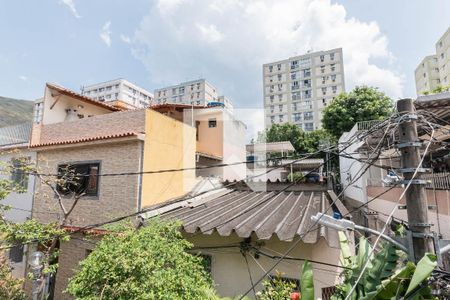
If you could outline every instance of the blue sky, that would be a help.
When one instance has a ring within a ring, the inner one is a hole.
[[[202,77],[210,81],[239,108],[262,107],[262,91],[261,64],[302,53],[310,49],[317,50],[343,46],[347,90],[358,84],[375,85],[392,97],[415,96],[413,71],[422,57],[434,52],[434,43],[450,25],[450,1],[335,0],[276,0],[258,1],[236,0],[128,0],[70,0],[10,1],[0,0],[0,95],[31,100],[42,96],[45,82],[55,82],[77,91],[80,86],[122,77],[150,90],[178,82]]]

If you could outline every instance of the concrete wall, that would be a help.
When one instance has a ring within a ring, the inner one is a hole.
[[[37,155],[38,169],[41,173],[48,173],[53,174],[57,173],[58,165],[63,164],[81,162],[100,162],[100,173],[140,172],[143,142],[139,140],[118,142],[116,139],[109,142],[100,144],[92,143],[88,145],[71,145],[71,147],[50,149],[45,151],[39,150]],[[104,221],[136,211],[138,206],[139,186],[140,182],[139,175],[130,175],[126,176],[115,176],[99,177],[99,187],[98,196],[85,196],[79,201],[69,219],[68,225],[86,225]],[[35,199],[33,205],[33,217],[42,222],[57,221],[62,214],[54,195],[50,188],[41,182],[37,182]],[[68,208],[72,202],[70,198],[65,198],[64,203]]]
[[[67,121],[68,115],[66,109],[76,110],[76,113],[84,114],[86,118],[90,115],[97,115],[109,113],[112,111],[108,109],[100,107],[96,105],[87,103],[64,95],[57,96],[53,96],[50,88],[46,87],[44,95],[44,105],[43,118],[42,122],[44,125]]]
[[[195,128],[182,123],[152,110],[147,110],[146,117],[146,132],[144,152],[144,172],[172,169],[191,168],[195,168]],[[142,207],[144,207],[165,201],[175,197],[181,196],[189,191],[195,183],[195,169],[186,171],[149,174],[143,175],[142,190]]]
[[[222,297],[234,297],[242,294],[251,287],[251,284],[245,260],[238,248],[220,248],[216,249],[206,249],[195,251],[203,254],[212,255],[212,276],[218,292]],[[323,238],[316,244],[306,244],[301,242],[290,254],[291,257],[306,259],[329,263],[339,265],[339,261],[340,249],[330,248]],[[313,263],[315,294],[316,299],[321,299],[321,289],[324,287],[334,286],[337,282],[341,269]],[[215,233],[211,235],[184,235],[188,240],[193,243],[195,248],[202,247],[214,247],[238,244],[243,240],[235,235],[228,237],[222,237]],[[257,259],[250,255],[247,257],[253,280],[259,279],[275,262],[276,260],[262,256]],[[271,274],[276,274],[276,271],[282,272],[285,277],[299,279],[303,261],[283,260],[275,269]],[[262,243],[261,251],[277,256],[285,252],[293,244],[289,242],[281,242],[276,238],[272,238]],[[262,290],[262,285],[258,284],[256,291]],[[251,299],[255,298],[252,292],[248,295]],[[257,240],[253,236],[251,240]]]
[[[245,124],[237,120],[228,112],[223,112],[224,119],[223,122],[223,163],[229,164],[246,161],[246,128]],[[223,179],[231,181],[234,180],[240,180],[246,178],[246,164],[238,164],[231,166],[223,167]]]

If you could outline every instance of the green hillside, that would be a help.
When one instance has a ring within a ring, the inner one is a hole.
[[[28,121],[32,121],[33,113],[33,101],[29,101],[9,98],[3,97],[0,96],[0,127],[8,126],[23,123]]]

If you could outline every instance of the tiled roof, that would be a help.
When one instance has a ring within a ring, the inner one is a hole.
[[[204,200],[198,203],[192,202],[188,205],[176,208],[161,214],[161,218],[181,220],[183,228],[187,233],[200,233],[209,235],[216,231],[220,236],[228,236],[235,232],[241,238],[249,238],[253,232],[259,239],[266,240],[275,235],[282,241],[290,241],[301,236],[304,243],[316,243],[320,237],[324,237],[330,246],[338,248],[338,241],[337,232],[333,229],[322,227],[318,230],[314,230],[302,236],[312,225],[311,216],[324,211],[330,204],[325,191],[305,191],[261,192],[233,190],[226,194],[222,194],[215,198]]]
[[[30,145],[30,148],[42,147],[47,146],[51,146],[68,144],[72,144],[86,142],[102,140],[116,138],[126,137],[133,136],[137,136],[138,134],[139,133],[131,132],[124,132],[126,133],[108,134],[110,135],[96,136],[83,138],[71,140],[64,140],[45,143]]]
[[[46,83],[47,87],[60,93],[77,99],[86,103],[88,103],[114,111],[119,111],[124,110],[120,108],[110,105],[106,103],[95,100],[91,98],[74,92],[70,90],[55,84],[51,83]]]
[[[0,146],[8,146],[26,143],[28,143],[30,139],[31,135],[31,130],[32,126],[31,122],[27,122],[29,123],[25,123],[13,126],[4,127],[0,128]]]
[[[167,103],[165,104],[158,104],[150,106],[151,109],[157,110],[162,109],[171,108],[178,109],[176,108],[185,109],[193,109],[191,108],[197,109],[201,109],[208,108],[210,107],[197,105],[181,104],[171,104]]]

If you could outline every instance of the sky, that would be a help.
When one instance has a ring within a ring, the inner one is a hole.
[[[76,91],[82,86],[118,78],[124,78],[150,91],[162,87],[204,77],[218,88],[220,93],[231,99],[236,108],[262,108],[262,64],[302,54],[309,50],[316,51],[343,47],[346,90],[350,90],[356,85],[366,84],[377,87],[395,100],[401,97],[415,97],[414,69],[423,57],[434,53],[435,43],[450,25],[450,1],[446,0],[370,0],[164,0],[31,0],[15,1],[0,0],[0,96],[32,100],[42,96],[45,82],[53,82]]]

